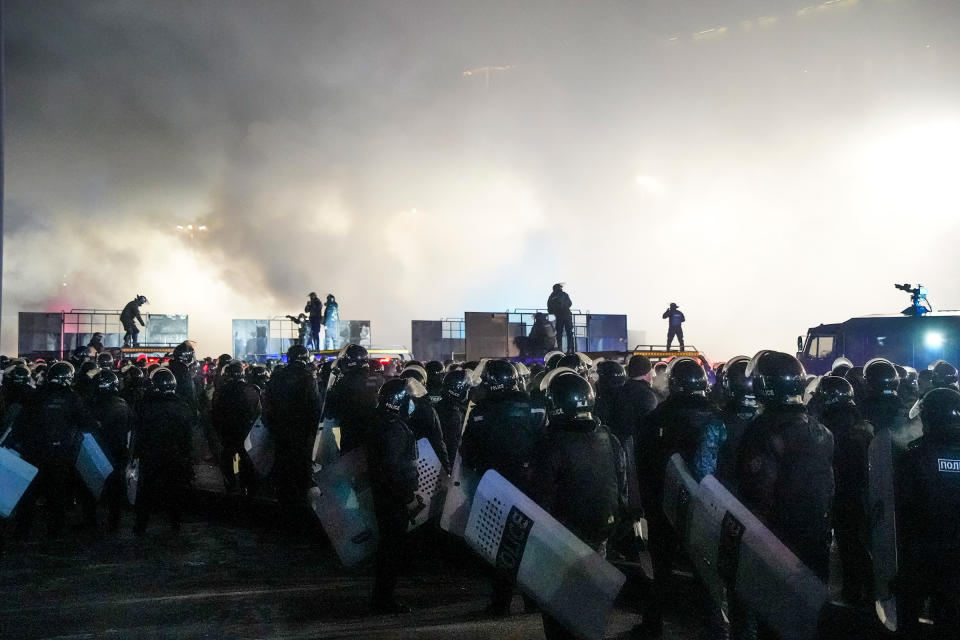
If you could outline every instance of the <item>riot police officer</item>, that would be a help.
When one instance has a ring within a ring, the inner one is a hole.
[[[115,471],[106,480],[103,491],[103,497],[107,503],[109,512],[109,527],[115,531],[119,528],[124,499],[124,470],[127,460],[127,443],[135,423],[135,417],[131,408],[119,394],[119,379],[113,371],[101,369],[93,380],[94,393],[90,408],[92,415],[99,423],[97,434]]]
[[[955,637],[960,624],[960,579],[957,574],[960,563],[960,392],[951,388],[943,387],[929,391],[921,401],[920,413],[924,434],[910,445],[898,464],[898,493],[911,498],[898,505],[898,526],[900,537],[900,566],[895,586],[898,599],[898,620],[902,621],[902,630],[907,637],[919,636],[919,618],[923,601],[929,597],[934,628],[933,638],[943,639]]]
[[[657,406],[659,399],[651,387],[649,381],[652,365],[649,359],[642,355],[632,355],[625,370],[628,378],[620,388],[615,398],[609,427],[625,448],[633,446],[635,432],[640,422]],[[628,455],[632,460],[632,452],[628,451]]]
[[[744,434],[738,457],[735,479],[739,499],[761,520],[815,573],[825,581],[829,576],[830,516],[835,486],[833,469],[834,439],[830,432],[807,413],[801,399],[807,383],[803,367],[793,355],[772,351],[760,351],[748,364],[746,375],[752,378],[754,391],[763,409]]]
[[[535,500],[562,524],[601,555],[605,554],[606,544],[627,506],[626,464],[624,452],[618,440],[594,417],[595,397],[592,387],[586,380],[573,373],[563,372],[552,378],[545,392],[545,400],[551,428],[539,447],[534,464],[534,484],[531,492]],[[543,614],[544,633],[548,639],[573,638],[551,615]]]
[[[613,416],[613,407],[617,394],[626,382],[627,376],[625,368],[618,362],[611,360],[603,360],[597,364],[596,369],[597,378],[596,385],[596,401],[595,408],[596,418],[603,424],[607,426],[611,424]]]
[[[418,506],[415,493],[419,482],[417,466],[417,446],[415,437],[407,424],[417,400],[426,396],[426,389],[414,379],[390,379],[378,391],[378,405],[373,426],[364,433],[374,499],[374,504],[380,536],[376,552],[374,585],[371,604],[374,613],[407,613],[409,608],[395,599],[394,592],[403,557],[403,545],[409,523]]]
[[[55,538],[61,534],[65,522],[66,510],[75,493],[79,491],[84,508],[84,520],[87,525],[95,525],[95,503],[92,496],[80,478],[75,466],[84,432],[94,432],[97,426],[80,397],[72,388],[74,369],[69,362],[56,362],[48,370],[44,383],[38,390],[33,400],[27,407],[21,426],[24,431],[15,437],[23,458],[38,468],[38,476],[34,481],[45,502],[48,537]],[[32,493],[22,501],[18,532],[25,533],[31,524],[37,493]]]
[[[834,457],[835,493],[833,512],[833,526],[842,568],[843,582],[843,599],[853,606],[865,606],[873,601],[873,571],[868,542],[868,450],[873,437],[873,426],[863,419],[854,401],[854,391],[848,381],[841,377],[825,376],[820,380],[814,395],[822,409],[820,415],[821,422],[834,435],[835,447]]]
[[[239,456],[239,489],[248,496],[254,488],[257,476],[244,446],[244,441],[254,422],[262,412],[260,391],[244,379],[244,368],[242,362],[233,360],[224,367],[221,385],[213,394],[211,415],[213,428],[219,437],[221,445],[220,468],[223,475],[227,491],[236,491],[238,484],[234,469],[234,459]]]
[[[377,392],[383,382],[382,376],[372,375],[369,370],[369,358],[367,350],[360,345],[350,344],[343,349],[337,363],[341,375],[330,389],[324,402],[325,417],[335,420],[339,424],[341,436],[340,442],[341,454],[346,454],[363,443],[365,437],[363,432],[370,422],[377,402]]]
[[[428,389],[428,395],[416,401],[416,406],[408,421],[408,425],[413,432],[418,441],[426,437],[445,470],[449,473],[451,469],[449,456],[446,448],[442,426],[438,415],[432,403]],[[404,379],[414,379],[424,385],[427,378],[425,369],[417,365],[406,367],[399,376]]]
[[[313,367],[310,362],[309,351],[302,345],[292,345],[287,352],[288,364],[274,373],[266,390],[264,408],[264,421],[274,438],[276,457],[273,473],[277,488],[277,495],[280,506],[280,524],[283,531],[288,533],[296,529],[304,521],[302,512],[310,483],[312,446],[321,414],[320,398]]]
[[[460,451],[463,464],[479,474],[493,468],[521,490],[525,490],[531,482],[531,465],[535,452],[535,448],[543,433],[543,415],[534,413],[528,395],[518,389],[518,375],[511,363],[504,360],[491,360],[486,362],[481,373],[480,387],[484,389],[484,397],[478,401],[471,411],[463,432]],[[512,583],[496,574],[492,580],[492,597],[486,613],[493,615],[508,615],[513,592]]]
[[[725,438],[725,428],[718,407],[706,397],[708,384],[705,370],[695,359],[684,357],[671,360],[667,370],[669,396],[647,415],[640,425],[636,435],[635,455],[642,502],[649,523],[650,552],[654,574],[654,583],[650,594],[643,602],[643,632],[655,636],[662,633],[662,615],[678,545],[675,533],[667,520],[662,508],[664,475],[669,458],[675,453],[679,453],[693,476],[698,480],[715,472],[720,448]],[[701,587],[697,596],[707,634],[721,635],[724,630],[719,608],[712,603]]]
[[[135,505],[136,517],[134,532],[139,538],[145,535],[150,516],[156,508],[164,507],[172,533],[179,532],[184,507],[188,497],[193,474],[191,451],[191,434],[194,421],[194,410],[178,393],[178,382],[169,368],[157,368],[151,375],[153,392],[144,399],[134,437],[131,458],[139,459],[140,474]]]
[[[474,383],[472,373],[463,369],[448,372],[444,377],[442,384],[442,397],[435,407],[440,423],[447,455],[452,464],[459,450],[461,438],[468,401],[469,392]]]
[[[756,415],[758,408],[753,390],[752,379],[746,376],[746,369],[750,359],[746,356],[736,356],[724,363],[721,390],[723,401],[721,416],[727,431],[726,439],[721,447],[717,465],[716,476],[728,489],[732,488],[732,483],[739,447],[743,434]]]

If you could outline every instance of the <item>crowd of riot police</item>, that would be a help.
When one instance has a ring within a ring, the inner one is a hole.
[[[638,604],[643,616],[636,637],[662,636],[664,612],[677,605],[671,585],[683,553],[663,510],[664,470],[671,456],[679,453],[696,480],[713,474],[815,574],[828,582],[832,543],[839,554],[845,603],[868,613],[875,601],[869,532],[872,517],[867,498],[867,450],[876,434],[888,429],[895,445],[896,499],[900,568],[893,586],[901,613],[899,634],[918,634],[920,616],[931,619],[937,637],[951,637],[960,623],[960,472],[960,397],[957,368],[941,360],[920,372],[877,358],[860,367],[841,361],[828,376],[809,377],[793,355],[772,351],[732,358],[714,371],[692,358],[675,358],[668,365],[635,355],[624,365],[611,360],[594,362],[582,354],[549,353],[544,363],[530,366],[496,359],[462,363],[408,362],[387,368],[358,345],[347,345],[336,360],[318,364],[301,344],[290,347],[286,363],[271,367],[221,358],[198,361],[189,342],[176,347],[168,363],[114,362],[109,354],[79,350],[68,362],[3,361],[1,442],[40,470],[7,528],[13,536],[29,536],[38,500],[43,499],[48,536],[61,534],[68,505],[81,504],[85,524],[95,525],[96,503],[73,470],[82,432],[94,433],[116,470],[139,462],[134,533],[144,536],[151,513],[163,508],[174,531],[179,527],[193,472],[192,435],[198,428],[210,436],[228,490],[252,495],[260,481],[243,445],[252,424],[261,418],[274,440],[276,455],[270,480],[281,508],[280,529],[295,535],[310,516],[305,499],[312,482],[314,439],[324,417],[339,425],[341,455],[361,446],[366,448],[380,538],[376,554],[372,609],[382,614],[408,611],[394,596],[417,485],[417,440],[427,438],[448,473],[456,459],[473,471],[496,470],[591,547],[612,560],[631,560],[645,544],[653,568]],[[769,637],[772,632],[733,596],[722,608],[703,591],[696,604],[706,637]],[[114,473],[103,492],[112,529],[118,528],[126,494],[121,473]],[[509,615],[514,584],[492,571],[489,615]],[[566,637],[566,630],[544,613],[547,637]],[[633,537],[641,518],[650,528],[645,543]]]

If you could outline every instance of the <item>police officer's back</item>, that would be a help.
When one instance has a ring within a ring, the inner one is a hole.
[[[124,497],[122,492],[123,480],[123,473],[127,460],[127,447],[129,438],[135,424],[135,414],[128,404],[119,394],[119,379],[113,371],[101,370],[93,380],[94,394],[90,407],[90,411],[99,424],[97,431],[98,439],[115,470],[107,479],[103,491],[109,510],[109,523],[112,529],[118,529]]]
[[[834,492],[833,456],[834,440],[829,431],[807,413],[801,397],[806,387],[806,378],[802,365],[792,355],[771,351],[760,351],[747,367],[747,375],[753,379],[754,392],[763,409],[746,430],[740,449],[735,476],[736,492],[743,503],[775,533],[808,567],[825,581],[828,575],[832,501]]]
[[[595,395],[589,382],[572,372],[563,372],[552,378],[545,392],[545,398],[550,424],[549,431],[539,445],[534,466],[532,496],[540,505],[579,538],[602,555],[620,517],[627,507],[625,454],[618,440],[591,414],[595,404]],[[550,616],[543,613],[544,632],[548,639],[574,637]]]
[[[635,355],[630,358],[626,368],[628,378],[617,392],[612,404],[611,420],[608,426],[625,447],[628,439],[632,442],[636,431],[641,421],[657,406],[659,399],[651,387],[647,379],[652,367],[650,360],[643,355]]]
[[[528,394],[517,389],[518,379],[516,371],[509,362],[501,360],[487,361],[481,375],[481,387],[486,392],[471,411],[462,436],[460,453],[465,465],[481,473],[489,469],[495,469],[508,480],[522,489],[528,481],[530,464],[535,447],[543,432],[542,415],[533,413]]]
[[[410,516],[416,502],[415,493],[419,482],[417,466],[417,450],[416,437],[406,424],[418,399],[426,396],[426,389],[414,379],[391,379],[383,384],[378,393],[378,406],[371,427],[364,432],[364,436],[380,538],[376,554],[375,580],[372,597],[372,610],[377,613],[402,613],[410,610],[395,599],[394,591],[403,556],[403,543]]]
[[[144,399],[133,441],[132,457],[140,459],[140,474],[136,504],[136,523],[134,531],[139,537],[145,533],[150,515],[159,506],[163,506],[167,512],[171,529],[178,532],[193,475],[191,451],[191,432],[195,418],[193,408],[177,392],[177,380],[169,368],[158,368],[150,375],[154,391]]]
[[[744,375],[750,359],[745,356],[736,356],[724,364],[722,380],[720,384],[720,396],[723,400],[721,416],[726,428],[726,437],[719,454],[716,476],[727,488],[731,488],[741,441],[746,428],[756,416],[758,407],[753,390],[752,379]]]
[[[244,365],[238,361],[232,361],[225,366],[221,377],[222,381],[218,388],[213,392],[211,417],[212,425],[219,437],[222,445],[220,467],[225,479],[226,486],[230,491],[236,486],[233,464],[235,456],[239,456],[241,489],[251,489],[254,476],[243,443],[253,423],[262,412],[261,396],[258,388],[244,380]]]
[[[918,619],[924,598],[930,597],[935,638],[953,638],[960,627],[960,578],[957,571],[960,566],[960,393],[953,388],[941,387],[929,391],[922,399],[919,409],[925,435],[912,443],[899,462],[898,492],[910,497],[898,505],[898,520],[901,536],[900,570],[897,581],[898,604],[902,609],[897,612],[905,633],[917,633]]]
[[[618,362],[611,360],[603,360],[596,365],[596,398],[595,411],[596,417],[603,425],[610,425],[612,421],[615,401],[620,390],[624,385],[627,379],[626,369]]]
[[[375,409],[377,400],[377,392],[383,381],[381,376],[370,374],[368,352],[363,346],[352,344],[344,348],[337,365],[341,374],[329,391],[324,403],[325,416],[336,420],[339,424],[341,436],[340,445],[342,454],[346,454],[364,442],[364,430],[368,427]]]
[[[455,459],[460,447],[461,438],[463,430],[469,392],[474,383],[472,373],[464,369],[458,369],[445,374],[442,384],[441,398],[435,407],[440,423],[447,454],[451,462]]]
[[[429,388],[428,395],[415,400],[415,408],[407,424],[418,440],[425,438],[429,440],[430,444],[445,470],[450,471],[450,462],[447,451],[443,432],[440,420],[431,400]],[[423,367],[416,366],[406,367],[399,376],[405,379],[415,379],[426,387],[426,373]]]

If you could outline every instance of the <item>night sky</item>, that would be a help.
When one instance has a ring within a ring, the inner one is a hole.
[[[718,360],[768,347],[789,350],[806,327],[868,313],[900,311],[909,301],[893,282],[924,282],[935,308],[960,308],[960,281],[955,264],[960,228],[956,191],[960,125],[960,10],[955,0],[728,1],[345,1],[339,2],[6,0],[6,189],[2,350],[16,352],[16,312],[98,307],[119,309],[138,292],[150,297],[149,313],[187,313],[202,356],[231,350],[230,320],[300,312],[309,291],[336,294],[344,319],[371,319],[375,344],[410,344],[410,320],[461,317],[463,312],[544,306],[552,283],[564,281],[577,309],[623,314],[654,343],[666,338],[662,310],[674,300],[687,315],[686,339]],[[192,237],[176,226],[206,225]]]

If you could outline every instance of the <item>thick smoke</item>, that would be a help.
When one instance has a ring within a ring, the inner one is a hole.
[[[946,2],[847,2],[805,13],[797,2],[678,3],[432,2],[23,2],[7,2],[7,187],[3,351],[15,351],[16,311],[80,307],[118,308],[138,292],[149,295],[151,312],[188,313],[202,353],[230,350],[230,319],[297,312],[309,291],[336,294],[347,319],[371,319],[377,343],[409,343],[409,320],[542,305],[551,283],[565,280],[578,308],[630,315],[630,326],[659,341],[665,305],[675,300],[688,315],[688,341],[720,358],[766,346],[788,349],[807,326],[907,305],[891,283],[922,280],[941,306],[960,306],[960,288],[947,261],[957,224],[948,167],[955,166],[959,139],[957,15]],[[174,227],[192,223],[208,226],[191,237]],[[509,65],[508,69],[464,76],[464,70]]]

